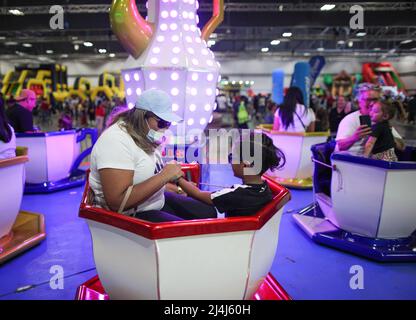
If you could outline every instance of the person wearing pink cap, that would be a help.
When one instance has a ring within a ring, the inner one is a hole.
[[[27,89],[23,89],[20,95],[16,100],[17,103],[11,107],[7,111],[7,117],[10,124],[14,129],[16,133],[32,132],[35,131],[33,125],[33,116],[32,112],[36,105],[36,94],[31,90]]]

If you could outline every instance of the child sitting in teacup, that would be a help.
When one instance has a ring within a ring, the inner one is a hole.
[[[375,102],[370,111],[370,116],[372,123],[372,131],[365,145],[364,156],[379,160],[392,161],[398,161],[394,148],[395,148],[395,142],[389,122],[395,115],[395,109],[389,102]]]
[[[242,184],[235,185],[212,193],[200,190],[193,184],[182,178],[178,181],[179,185],[187,195],[195,199],[216,207],[219,212],[224,213],[226,217],[253,215],[273,199],[273,195],[266,181],[262,180],[262,175],[269,169],[274,170],[283,166],[285,162],[284,154],[279,149],[274,146],[273,142],[268,136],[263,133],[251,133],[245,137],[241,138],[234,148],[233,153],[229,155],[229,163],[231,164],[234,176],[242,179]],[[243,151],[250,149],[250,155]],[[254,161],[248,158],[254,154]],[[257,140],[254,135],[258,135]]]

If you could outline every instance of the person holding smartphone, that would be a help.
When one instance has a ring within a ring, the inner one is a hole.
[[[371,108],[372,108],[373,104],[379,101],[381,88],[370,83],[362,83],[358,88],[357,99],[359,110],[356,111],[349,114],[343,118],[339,125],[336,137],[336,151],[349,151],[355,154],[363,155],[366,138],[372,133],[371,125],[371,121],[368,121]],[[403,150],[405,146],[402,138],[396,130],[392,127],[392,133],[394,137],[395,147],[400,150]],[[360,123],[360,116],[367,116],[362,118]]]
[[[172,102],[170,96],[162,90],[150,89],[142,93],[136,103],[135,107],[117,115],[110,126],[100,136],[92,150],[89,182],[94,195],[94,205],[116,212],[152,222],[159,222],[218,217],[215,209],[199,201],[181,195],[175,183],[183,174],[180,164],[173,161],[165,164],[158,149],[171,122],[181,122],[181,118],[172,112]],[[176,193],[164,191],[169,188],[176,188]]]

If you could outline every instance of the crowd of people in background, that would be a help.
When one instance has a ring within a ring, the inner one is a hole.
[[[341,120],[347,115],[359,109],[358,103],[355,96],[343,96],[333,97],[329,94],[319,95],[311,94],[308,108],[305,108],[305,104],[300,90],[296,88],[288,88],[283,102],[279,105],[272,101],[271,94],[260,93],[251,97],[237,93],[228,94],[220,93],[216,98],[217,107],[216,111],[222,113],[228,112],[232,114],[233,122],[233,126],[237,128],[254,128],[259,124],[274,124],[274,130],[281,130],[283,125],[285,131],[308,131],[323,132],[330,131],[331,137],[335,137]],[[390,92],[382,92],[380,99],[395,107],[395,115],[393,120],[406,125],[412,125],[416,124],[416,95],[403,95],[405,94],[394,95]]]

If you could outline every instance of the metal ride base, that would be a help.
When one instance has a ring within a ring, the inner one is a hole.
[[[46,237],[44,219],[43,215],[24,211],[20,211],[10,233],[4,237],[0,239],[0,265],[13,257],[34,246],[41,242]]]
[[[316,203],[306,207],[297,214],[292,215],[296,223],[303,231],[307,233],[310,238],[317,243],[355,254],[369,259],[381,262],[409,262],[416,261],[416,232],[407,238],[393,239],[384,239],[370,238],[351,233],[338,228],[325,218],[318,203]]]
[[[25,183],[24,194],[28,194],[49,193],[85,185],[86,171],[79,169],[76,170],[74,170],[70,176],[64,179],[52,182],[47,182],[36,184]]]
[[[312,177],[303,179],[288,179],[280,178],[272,176],[265,174],[267,177],[288,188],[295,189],[299,189],[304,190],[313,188],[313,182]]]
[[[269,273],[259,288],[253,296],[251,300],[293,300],[270,273]],[[97,275],[78,287],[75,298],[77,300],[109,300],[109,296],[105,291]]]

